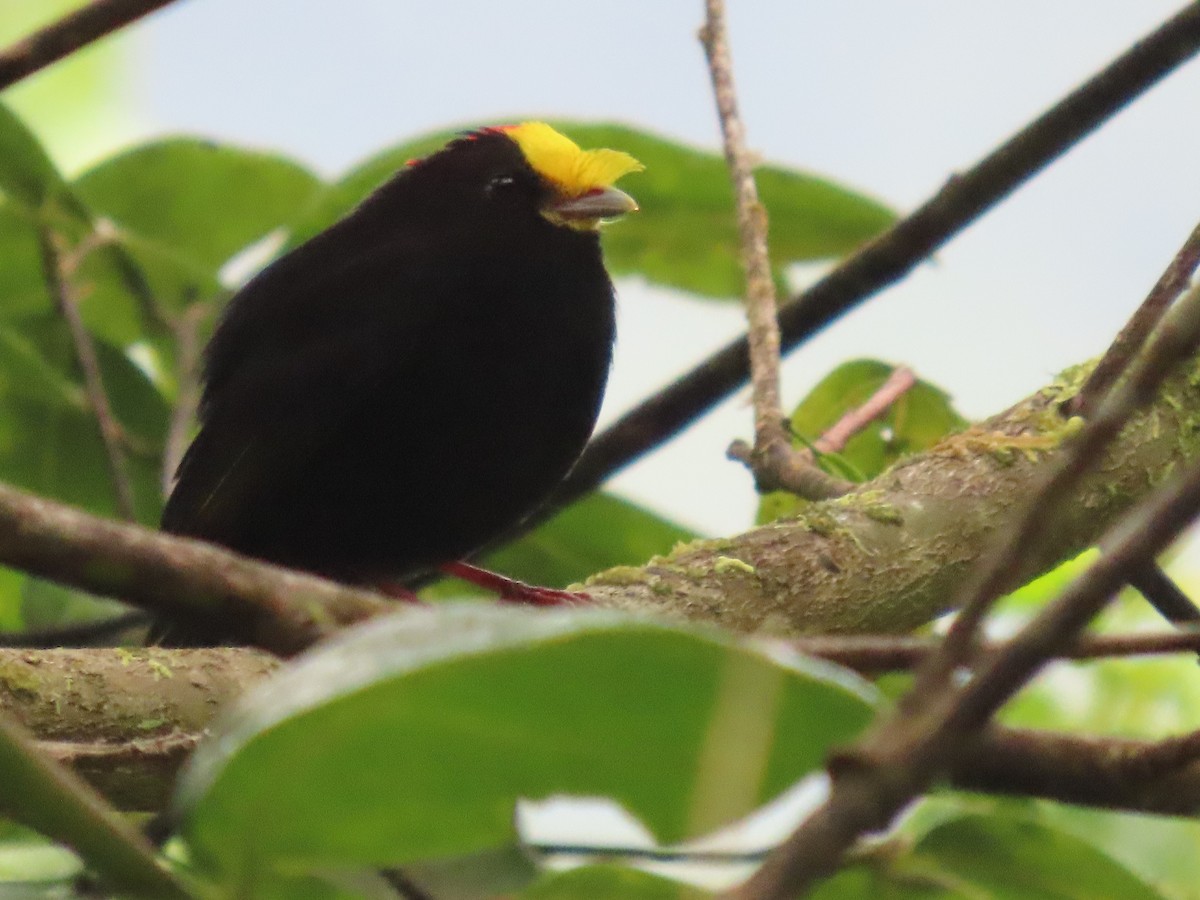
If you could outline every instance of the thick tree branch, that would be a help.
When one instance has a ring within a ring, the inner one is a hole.
[[[805,513],[728,539],[695,542],[639,568],[626,567],[595,575],[586,587],[596,604],[714,622],[736,630],[786,633],[903,632],[946,610],[970,567],[998,534],[1010,529],[1029,487],[1055,465],[1069,431],[1056,411],[1086,373],[1080,371],[986,423],[907,460],[847,496],[811,506]],[[292,653],[335,627],[391,608],[376,595],[248,560],[218,548],[96,518],[10,488],[0,487],[0,562],[83,589],[175,615],[233,616],[248,619],[260,645]],[[1194,362],[1166,383],[1157,404],[1130,421],[1095,471],[1064,498],[1059,527],[1024,560],[1014,579],[1033,576],[1094,543],[1109,524],[1167,474],[1200,451],[1200,439],[1191,425],[1200,402]]]
[[[924,623],[950,607],[974,565],[1022,516],[1030,489],[1061,463],[1065,444],[1075,431],[1057,412],[1088,372],[1080,368],[1012,409],[899,464],[845,497],[811,505],[796,518],[784,519],[731,538],[694,542],[638,568],[621,568],[589,578],[586,589],[598,604],[710,621],[735,630],[789,633],[903,632]],[[1113,522],[1164,477],[1200,452],[1190,421],[1200,406],[1200,388],[1192,384],[1195,360],[1167,381],[1156,405],[1134,416],[1088,473],[1062,496],[1054,530],[1009,569],[1012,585],[1035,575],[1094,544]]]
[[[1200,760],[1194,755],[1176,765],[1146,765],[1195,742],[1195,734],[1159,742],[1110,737],[1068,735],[1044,731],[990,727],[969,743],[949,773],[952,785],[960,789],[1039,798],[1106,809],[1166,815],[1196,816],[1200,811]]]
[[[172,2],[172,0],[97,0],[63,17],[58,21],[12,45],[0,53],[0,91],[89,44]]]
[[[179,617],[199,616],[242,622],[257,644],[283,654],[294,653],[342,626],[393,608],[383,596],[245,558],[215,546],[96,517],[0,484],[0,562],[61,583]]]
[[[241,648],[195,650],[0,651],[0,710],[20,721],[37,737],[40,749],[72,769],[121,810],[150,812],[164,809],[177,771],[218,709],[279,666],[279,661],[262,652]],[[1170,815],[1194,815],[1200,812],[1200,763],[1161,766],[1163,756],[1173,754],[1192,736],[1160,742],[992,727],[976,737],[950,773],[951,785],[962,789],[1034,797],[1105,808]],[[1120,655],[1141,649],[1150,652],[1193,649],[1199,636],[1172,634],[1088,638],[1066,652],[1071,656]],[[853,663],[858,644],[879,660],[879,645],[897,645],[906,665],[926,652],[925,642],[909,638],[812,638],[814,650],[825,641],[831,660]],[[1176,642],[1190,636],[1190,646]]]

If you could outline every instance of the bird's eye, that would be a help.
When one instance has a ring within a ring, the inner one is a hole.
[[[501,195],[511,193],[517,181],[510,175],[501,175],[492,178],[485,188],[488,195]]]

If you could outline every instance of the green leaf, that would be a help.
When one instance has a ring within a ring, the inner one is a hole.
[[[40,209],[63,185],[63,179],[33,132],[4,104],[0,103],[0,193],[32,209]]]
[[[946,393],[928,382],[919,379],[914,386],[892,403],[887,412],[849,440],[843,451],[833,460],[825,459],[826,466],[844,479],[857,472],[859,481],[872,479],[902,457],[927,449],[949,434],[965,427],[967,423],[953,408]],[[818,383],[793,412],[790,421],[796,447],[804,447],[817,439],[847,412],[864,404],[890,377],[896,367],[880,361],[863,359],[842,364]],[[763,496],[756,519],[761,523],[796,513],[804,502],[785,492],[774,492]]]
[[[128,606],[111,599],[98,597],[45,580],[30,576],[23,579],[20,588],[25,630],[35,630],[106,621],[129,610]]]
[[[70,378],[59,368],[51,365],[33,341],[15,326],[0,324],[0,393],[23,398],[51,407],[86,411],[88,407],[85,394],[80,385]]]
[[[1001,898],[1005,900],[1163,900],[1162,894],[1091,843],[1039,819],[1036,805],[984,802],[987,812],[954,814],[952,800],[934,819],[942,819],[913,840],[908,850],[866,857],[864,864],[848,867],[810,894],[814,900],[853,900],[863,897],[880,897],[898,900]],[[908,834],[912,829],[901,828],[900,834]],[[895,851],[906,845],[897,841]],[[975,805],[966,800],[962,808]]]
[[[73,881],[84,872],[78,856],[68,850],[48,842],[36,841],[14,841],[0,843],[0,894],[6,898],[21,896],[44,896],[35,890],[46,891],[45,896],[74,896],[60,893],[51,893],[52,888],[62,891],[70,888]],[[23,889],[29,891],[28,895],[16,893]]]
[[[533,610],[471,604],[446,604],[412,610],[348,631],[247,694],[197,751],[180,782],[173,809],[196,860],[241,884],[280,866],[294,873],[335,866],[390,865],[473,854],[514,844],[513,806],[520,797],[540,798],[559,793],[615,797],[669,842],[742,816],[822,763],[829,746],[850,740],[872,717],[874,694],[856,677],[822,663],[704,631],[594,609]]]
[[[22,588],[27,578],[24,572],[0,566],[0,631],[13,632],[23,630],[26,624],[22,609]]]
[[[610,865],[597,865],[578,868],[565,872],[549,873],[520,895],[521,900],[578,900],[583,897],[589,900],[700,900],[714,895],[706,891],[633,869]]]
[[[694,533],[626,500],[601,492],[595,492],[573,504],[524,537],[485,557],[481,564],[490,569],[530,583],[552,587],[566,587],[602,570],[621,565],[639,564],[656,555],[667,553],[676,543],[697,538]],[[481,591],[458,580],[446,579],[421,593],[425,598],[452,597]]]
[[[1066,832],[1016,815],[1009,816],[996,812],[983,816],[967,816],[935,828],[916,845],[915,854],[924,868],[931,867],[954,874],[960,881],[986,894],[1019,900],[1047,900],[1054,897],[1064,900],[1161,900],[1161,894],[1094,846]]]
[[[94,419],[86,407],[60,401],[51,390],[38,390],[16,378],[0,378],[0,479],[104,515],[117,514],[105,451]],[[141,522],[156,522],[161,505],[159,482],[159,453],[166,431],[169,413],[164,400],[144,374],[125,355],[100,341],[96,347],[104,382],[114,415],[141,452],[128,453],[128,469]],[[20,338],[27,353],[42,361],[39,365],[82,390],[70,339],[63,321],[47,314],[7,326]]]
[[[202,266],[180,253],[129,233],[123,233],[108,245],[89,254],[76,276],[76,284],[84,289],[80,308],[85,324],[94,335],[117,347],[128,347],[161,334],[149,306],[152,302],[169,311],[178,311],[195,301],[217,301],[229,294],[218,280],[216,271]]]
[[[29,211],[12,202],[0,202],[0,321],[47,311],[52,307],[45,285],[43,266],[38,242],[35,218]]]
[[[614,275],[638,275],[652,282],[707,297],[738,298],[745,292],[730,180],[723,157],[625,126],[559,122],[554,124],[585,148],[610,147],[631,153],[647,167],[645,171],[627,176],[620,184],[636,197],[642,210],[603,232],[606,264]],[[770,216],[772,257],[778,278],[788,265],[845,255],[890,226],[896,215],[879,203],[819,177],[775,166],[761,166],[755,171],[761,196]],[[428,134],[383,152],[357,167],[328,189],[292,235],[294,244],[329,226],[404,165],[405,161],[432,153],[463,129]]]
[[[120,228],[145,243],[179,255],[204,271],[214,272],[234,255],[299,215],[316,196],[321,184],[315,176],[295,162],[278,155],[252,151],[189,138],[175,138],[143,145],[108,160],[81,175],[73,184],[78,195],[98,214],[113,220]]]
[[[156,302],[166,309],[177,309],[195,300],[221,297],[225,293],[214,269],[204,267],[169,248],[128,233],[120,233],[89,252],[72,279],[84,321],[91,333],[116,346],[128,347],[152,335],[146,304]],[[55,305],[47,289],[38,238],[39,220],[13,203],[1,203],[0,214],[0,322],[54,312]],[[77,222],[59,222],[52,226],[73,247],[89,233],[90,227]]]
[[[1200,846],[1200,823],[1193,818],[1152,816],[1099,810],[1061,804],[1041,803],[1036,806],[1047,824],[1071,834],[1097,847],[1151,883],[1159,886],[1170,897],[1191,897],[1200,881],[1200,858],[1194,850]]]

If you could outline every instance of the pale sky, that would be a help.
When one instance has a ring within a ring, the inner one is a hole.
[[[718,130],[696,33],[703,12],[700,0],[610,0],[606,3],[522,2],[397,3],[392,0],[257,0],[192,0],[155,15],[138,27],[133,42],[136,137],[183,131],[287,152],[331,176],[392,142],[447,124],[504,122],[518,115],[620,120],[700,145],[717,147]],[[1100,353],[1200,217],[1200,66],[1194,60],[942,251],[938,259],[793,354],[785,366],[784,392],[790,405],[838,362],[863,355],[904,363],[949,391],[967,416],[985,416],[1014,402],[1068,365]],[[798,0],[731,3],[731,40],[742,107],[751,146],[765,158],[824,174],[906,211],[1183,4],[1182,0],[905,0]],[[747,475],[723,457],[729,439],[751,433],[744,395],[615,482],[616,488],[708,533],[733,532],[749,525],[755,503]],[[732,304],[701,303],[636,283],[622,283],[619,352],[605,411],[608,419],[741,330],[740,310]]]

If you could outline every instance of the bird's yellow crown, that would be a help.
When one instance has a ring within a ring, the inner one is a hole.
[[[611,149],[582,150],[577,144],[544,122],[526,122],[500,129],[518,145],[529,164],[542,176],[554,184],[564,196],[572,197],[584,195],[596,190],[608,188],[624,175],[645,169],[643,165],[629,154]]]

